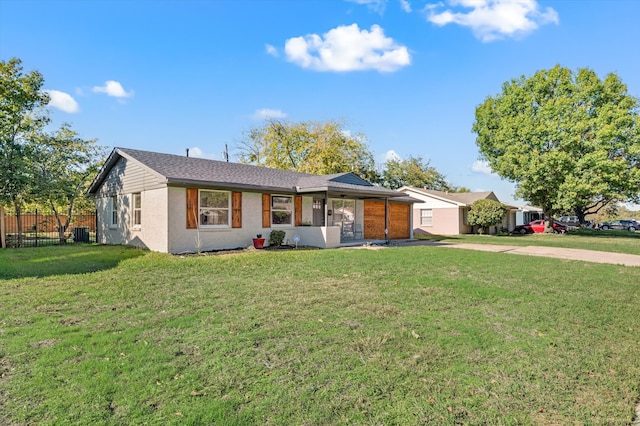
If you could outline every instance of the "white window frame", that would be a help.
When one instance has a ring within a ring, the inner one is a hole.
[[[231,227],[232,218],[231,191],[216,190],[202,189],[198,189],[198,227],[202,229],[226,229]],[[212,192],[223,193],[227,195],[227,207],[201,207],[201,194],[204,192]],[[202,224],[202,215],[203,211],[227,211],[227,224]]]
[[[141,228],[142,222],[142,211],[141,192],[136,192],[138,193],[133,193],[131,198],[132,202],[132,224],[133,228],[137,229]],[[136,205],[136,202],[138,202],[139,206]]]
[[[288,195],[279,195],[275,194],[271,196],[271,225],[274,227],[289,227],[293,226],[294,216],[295,203],[294,196]],[[289,212],[290,222],[288,223],[274,223],[274,212]],[[274,206],[274,198],[287,198],[290,200],[289,204],[290,208],[286,209],[276,208]]]
[[[109,220],[109,224],[110,228],[117,228],[118,224],[118,206],[117,195],[114,195],[109,197],[109,215],[110,219]]]
[[[420,225],[423,226],[433,226],[433,209],[420,209]]]

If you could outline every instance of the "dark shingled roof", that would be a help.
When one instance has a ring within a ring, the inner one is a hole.
[[[470,205],[477,200],[486,199],[498,199],[492,191],[479,192],[451,193],[442,191],[411,187],[407,187],[414,191],[426,195],[430,195],[447,200],[466,205]]]
[[[407,195],[400,192],[373,185],[353,173],[344,173],[328,175],[317,175],[258,166],[212,160],[124,148],[115,148],[92,183],[88,194],[95,193],[112,168],[121,157],[137,162],[164,178],[168,185],[182,186],[191,185],[271,191],[281,191],[289,193],[305,193],[322,191],[341,192],[346,194],[377,197],[402,197]]]
[[[431,194],[447,199],[455,201],[461,203],[469,205],[478,200],[490,198],[492,194],[492,191],[476,192],[450,193],[448,192],[434,190],[422,190],[423,192]]]

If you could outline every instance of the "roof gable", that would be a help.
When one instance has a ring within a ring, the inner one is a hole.
[[[407,186],[406,186],[399,189],[399,191],[412,193],[428,197],[434,198],[438,200],[453,203],[459,206],[468,206],[481,199],[489,199],[500,202],[499,200],[492,191],[457,193],[451,193],[442,191],[423,189]]]
[[[359,176],[352,172],[347,172],[349,173],[345,173],[334,175],[327,175],[330,176],[335,176],[330,178],[331,181],[336,182],[350,184],[354,185],[373,186],[371,183],[363,179]]]

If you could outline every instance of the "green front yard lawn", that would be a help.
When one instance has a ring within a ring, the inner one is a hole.
[[[424,246],[363,250],[254,251],[236,254],[179,257],[120,247],[79,245],[0,251],[0,424],[245,424],[631,424],[640,396],[640,268]]]

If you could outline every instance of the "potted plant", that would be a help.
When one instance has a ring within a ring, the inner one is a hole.
[[[258,234],[257,233],[256,238],[253,238],[253,242],[254,248],[258,249],[262,249],[264,246],[265,239],[263,237],[262,239],[262,234]]]

